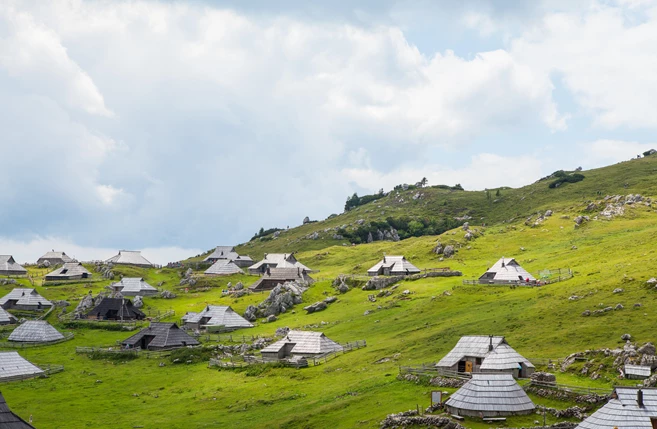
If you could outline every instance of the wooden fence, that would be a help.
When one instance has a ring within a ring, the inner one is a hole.
[[[43,371],[43,374],[25,374],[0,378],[0,382],[5,382],[22,381],[38,377],[48,376],[57,373],[64,371],[64,366],[62,365],[44,364],[46,365],[35,365]]]
[[[238,335],[226,334],[222,335],[218,334],[203,334],[195,336],[196,338],[205,342],[226,342],[239,343],[243,344],[248,342],[252,342],[262,337],[255,335]]]
[[[368,346],[365,340],[356,340],[358,341],[349,342],[341,345],[343,349],[338,351],[331,352],[312,357],[308,357],[302,360],[293,361],[286,359],[265,359],[252,356],[233,356],[227,361],[223,361],[219,359],[210,359],[208,367],[235,368],[239,368],[256,364],[283,364],[287,366],[294,367],[298,369],[307,367],[320,365],[329,361],[338,356],[350,351]]]
[[[510,286],[533,287],[548,285],[554,283],[570,279],[575,275],[570,268],[560,268],[558,269],[549,269],[541,271],[537,276],[538,280],[527,282],[523,280],[519,280],[500,282],[496,282],[488,280],[472,279],[474,280],[463,280],[463,285],[475,285],[498,286]]]
[[[613,391],[614,387],[608,388],[601,388],[581,386],[575,386],[556,383],[540,382],[532,380],[526,386],[530,386],[547,389],[553,389],[578,395],[587,395],[594,394],[604,396],[610,395]]]
[[[64,334],[64,338],[58,340],[47,342],[32,343],[26,342],[11,342],[13,341],[0,342],[0,349],[5,348],[15,349],[19,349],[39,347],[52,345],[68,341],[74,338],[74,333],[70,332]]]

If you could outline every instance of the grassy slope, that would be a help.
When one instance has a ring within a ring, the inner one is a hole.
[[[340,273],[362,273],[385,253],[405,255],[421,268],[447,265],[463,271],[467,278],[477,276],[502,255],[516,258],[532,273],[545,268],[572,267],[577,277],[565,282],[535,289],[461,286],[461,278],[435,278],[403,283],[395,295],[370,303],[366,292],[355,289],[343,295],[324,312],[307,315],[298,306],[295,312],[282,315],[279,321],[249,329],[245,333],[271,335],[277,327],[319,325],[328,336],[341,342],[365,338],[370,345],[317,367],[302,370],[274,369],[259,375],[207,369],[205,364],[158,366],[159,361],[141,358],[124,364],[95,361],[74,354],[75,345],[109,345],[129,334],[78,329],[74,341],[20,352],[37,363],[63,363],[67,370],[48,379],[4,384],[2,391],[14,410],[24,417],[32,414],[39,429],[58,428],[115,427],[118,421],[124,426],[163,427],[375,427],[386,414],[428,404],[430,387],[395,380],[399,365],[435,361],[445,354],[462,334],[503,334],[520,353],[531,358],[554,358],[590,348],[618,346],[622,333],[629,332],[639,341],[655,341],[652,319],[657,303],[657,291],[647,288],[645,280],[657,274],[654,244],[657,233],[657,213],[641,205],[612,221],[595,221],[575,230],[572,219],[583,207],[580,203],[595,196],[579,195],[574,183],[557,191],[571,193],[572,203],[564,198],[559,204],[546,201],[542,205],[558,211],[540,227],[528,228],[519,221],[487,227],[485,235],[461,249],[453,259],[442,263],[430,252],[435,242],[463,242],[463,231],[448,232],[441,237],[426,237],[350,247],[308,248],[297,257],[311,267],[321,270],[317,277],[329,279]],[[183,312],[201,308],[207,302],[232,305],[238,312],[265,297],[262,293],[236,300],[221,297],[221,288],[229,281],[252,281],[246,276],[207,280],[216,287],[206,292],[180,293],[176,300],[146,299],[146,305],[155,309],[176,309],[178,319]],[[636,174],[618,181],[631,183],[629,191],[655,196],[654,162],[645,160],[610,167],[620,175],[624,169],[636,167]],[[144,275],[149,282],[175,290],[180,275],[174,270],[117,269],[127,275]],[[48,298],[75,301],[89,291],[82,284],[37,289]],[[303,298],[308,304],[334,293],[329,280],[321,280]],[[579,315],[583,310],[622,303],[626,309],[586,318]],[[614,380],[604,379],[596,381],[564,374],[558,376],[562,382],[609,386]],[[510,419],[509,425],[530,425],[537,416]],[[565,408],[570,404],[534,399],[539,403]],[[377,365],[375,361],[400,353],[399,359]],[[94,293],[110,281],[93,283]],[[411,291],[410,299],[401,299],[403,288]],[[573,293],[585,297],[579,301],[567,300]],[[469,420],[469,428],[489,427]],[[620,295],[611,293],[617,286],[625,289]],[[271,250],[290,251],[285,246]],[[642,307],[634,310],[633,304],[640,302]],[[275,240],[266,246],[284,243]],[[450,289],[452,296],[441,294]]]

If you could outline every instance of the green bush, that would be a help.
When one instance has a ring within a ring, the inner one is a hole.
[[[198,347],[196,348],[183,348],[177,349],[172,351],[169,357],[170,361],[175,364],[195,363],[202,362],[208,362],[215,353],[215,349],[211,347]]]
[[[77,321],[69,321],[62,324],[67,329],[92,329],[112,331],[120,331],[124,330],[124,325],[121,324],[85,322]]]
[[[583,180],[585,177],[584,175],[577,173],[572,174],[568,175],[562,171],[563,175],[556,176],[559,178],[549,184],[549,188],[553,189],[565,183],[575,183]]]

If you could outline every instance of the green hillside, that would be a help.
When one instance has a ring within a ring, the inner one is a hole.
[[[417,190],[395,193],[331,219],[288,230],[275,239],[253,241],[237,249],[257,259],[267,252],[298,252],[297,259],[317,271],[316,282],[304,295],[304,302],[271,323],[258,322],[255,328],[238,331],[234,334],[271,336],[278,327],[317,329],[338,342],[366,339],[368,346],[307,369],[256,367],[245,370],[208,369],[207,362],[173,364],[167,357],[119,362],[75,354],[75,346],[111,346],[131,333],[79,328],[73,329],[75,339],[57,345],[21,350],[20,354],[36,363],[64,364],[66,370],[48,378],[3,384],[2,392],[13,410],[24,418],[32,414],[39,429],[103,427],[178,428],[282,427],[287,428],[376,428],[387,414],[429,405],[430,385],[398,380],[399,366],[439,361],[464,334],[503,335],[518,352],[531,359],[562,358],[576,351],[622,346],[621,335],[629,332],[638,343],[656,342],[653,315],[657,310],[657,290],[645,281],[657,275],[657,206],[644,202],[624,206],[624,214],[609,219],[600,215],[605,203],[586,211],[588,205],[608,195],[638,193],[646,197],[657,197],[657,156],[584,172],[585,180],[550,189],[548,179],[519,189],[501,189],[500,196],[488,200],[486,193],[423,188],[424,198],[412,200]],[[264,292],[235,299],[221,294],[228,282],[252,283],[257,277],[243,275],[209,279],[201,277],[194,288],[179,287],[182,270],[115,268],[115,274],[138,275],[179,295],[176,299],[145,298],[147,312],[175,310],[175,315],[167,320],[176,321],[187,311],[198,311],[208,303],[230,305],[239,313],[268,296]],[[468,242],[461,227],[436,235],[344,247],[342,240],[326,239],[329,228],[381,220],[389,216],[452,217],[469,215],[478,237]],[[465,277],[433,278],[402,282],[391,294],[371,302],[367,296],[376,292],[354,289],[339,295],[331,283],[338,274],[362,274],[385,254],[403,254],[421,269],[447,266],[462,271]],[[533,274],[545,269],[570,268],[576,273],[572,279],[536,288],[463,285],[463,279],[476,278],[501,256],[514,257]],[[74,307],[89,291],[98,292],[111,281],[102,281],[47,287],[36,287],[48,299],[66,299]],[[620,382],[609,369],[596,381],[585,375],[556,372],[559,383],[605,388]],[[302,307],[336,294],[339,300],[320,313],[306,314]],[[437,242],[456,246],[456,256],[443,260],[431,251]],[[532,426],[538,415],[508,418],[508,427]],[[530,214],[551,209],[554,213],[536,226],[525,220]],[[529,396],[538,404],[564,409],[575,404]],[[585,318],[581,312],[622,304],[624,308]],[[471,418],[463,424],[474,429],[491,427]],[[591,218],[576,228],[574,218],[583,213]],[[48,319],[60,329],[66,330],[54,312]],[[317,230],[323,239],[303,239]],[[0,293],[10,291],[13,285],[2,285]],[[548,423],[564,420],[548,416]]]

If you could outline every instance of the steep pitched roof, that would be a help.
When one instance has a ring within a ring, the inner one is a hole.
[[[28,271],[14,260],[13,256],[9,255],[0,255],[0,271],[16,272],[17,275],[26,274]]]
[[[39,260],[54,259],[61,259],[64,263],[71,262],[76,262],[74,258],[69,257],[65,252],[56,251],[52,251],[48,252],[39,258]]]
[[[484,416],[496,413],[524,413],[533,411],[536,407],[522,388],[516,381],[511,374],[500,374],[474,373],[469,381],[446,400],[445,406],[460,410],[483,413]]]
[[[150,266],[154,265],[141,255],[141,251],[135,251],[121,250],[118,254],[111,258],[106,261],[108,263],[123,264],[141,266]]]
[[[11,351],[7,352],[0,352],[0,381],[17,377],[37,376],[44,374],[44,371],[39,368],[20,356],[17,351]]]
[[[209,275],[229,275],[233,274],[244,273],[245,272],[230,260],[226,259],[218,259],[213,265],[204,272],[204,274]]]
[[[28,423],[10,410],[3,395],[0,392],[0,429],[36,429],[32,425]]]
[[[143,329],[138,333],[123,341],[123,344],[134,347],[140,342],[143,337],[150,336],[154,337],[148,345],[149,348],[169,348],[189,346],[199,345],[200,344],[197,340],[186,333],[182,330],[174,323],[168,323],[154,322],[148,327]]]
[[[64,339],[64,335],[58,331],[46,321],[40,320],[36,320],[34,321],[25,321],[20,325],[9,335],[8,340],[17,342],[44,343],[56,341]]]
[[[647,366],[637,365],[626,364],[624,367],[625,375],[630,375],[639,377],[643,377],[647,378],[651,376],[651,366]]]
[[[385,256],[382,260],[369,269],[368,272],[378,272],[382,268],[390,268],[390,272],[399,272],[412,274],[414,273],[418,273],[422,271],[412,264],[403,256]]]
[[[204,326],[213,326],[222,325],[228,328],[244,328],[253,327],[253,325],[234,311],[230,306],[218,306],[208,305],[201,313],[189,313],[183,317],[183,320],[188,323],[198,323],[207,318],[208,320],[204,322]]]
[[[225,259],[231,261],[237,259],[240,255],[235,251],[234,246],[217,246],[213,252],[204,259],[204,261],[212,260],[217,259]]]
[[[503,342],[491,352],[487,353],[480,367],[481,371],[500,371],[517,369],[519,363],[523,363],[526,367],[534,368],[534,365],[528,360],[518,353],[510,346],[507,343]]]
[[[122,294],[156,293],[157,289],[146,282],[143,278],[135,277],[123,277],[120,281],[112,283],[111,287],[116,288],[120,288]]]
[[[341,345],[328,338],[321,332],[305,331],[300,331],[292,330],[282,339],[262,349],[261,352],[276,353],[287,344],[295,344],[291,351],[292,354],[323,354],[344,349]]]
[[[292,281],[302,281],[311,282],[314,280],[299,267],[297,268],[270,268],[268,273],[266,272],[255,282],[249,286],[249,289],[257,289],[264,281],[274,281],[279,282],[282,284]]]
[[[465,357],[484,358],[489,352],[489,347],[491,343],[491,338],[488,336],[462,336],[459,340],[454,348],[442,359],[438,362],[437,367],[451,367]],[[505,341],[503,336],[494,336],[492,339],[493,350]]]
[[[100,317],[105,317],[108,313],[112,312],[112,313],[116,312],[116,316],[117,320],[126,320],[141,319],[145,318],[145,314],[134,306],[132,302],[128,299],[122,298],[112,298],[104,297],[100,303],[87,313],[87,316]]]
[[[67,262],[59,268],[50,273],[46,275],[47,278],[51,278],[56,277],[64,279],[69,278],[83,276],[91,277],[92,273],[87,270],[80,262]]]
[[[34,306],[38,306],[40,304],[45,307],[49,307],[52,306],[52,303],[37,293],[35,289],[23,288],[15,288],[10,292],[6,295],[0,298],[0,306],[4,306],[8,301],[13,300],[17,301],[16,305]]]
[[[518,262],[513,258],[503,258],[498,261],[480,277],[480,279],[500,281],[517,281],[521,279],[525,280],[529,277],[530,281],[537,280],[531,274],[518,264]]]
[[[263,265],[266,264],[273,266],[277,268],[295,268],[299,267],[303,270],[310,271],[310,269],[303,264],[296,260],[293,254],[277,254],[272,253],[266,254],[263,259],[252,266],[248,269],[257,269]]]
[[[641,389],[643,397],[643,407],[639,406],[637,399],[639,389],[630,387],[617,387],[611,400],[604,406],[598,410],[578,425],[575,429],[612,429],[616,428],[641,429],[653,429],[651,419],[657,419],[657,389],[651,389],[647,388]]]
[[[1,307],[0,308],[0,324],[13,324],[17,322],[17,320],[15,316],[5,310]]]

